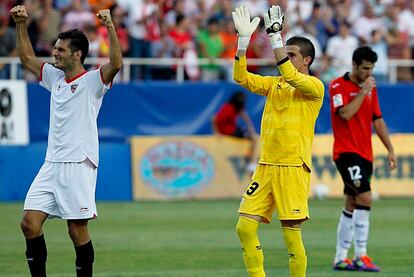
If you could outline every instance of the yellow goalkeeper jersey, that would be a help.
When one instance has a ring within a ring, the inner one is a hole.
[[[315,123],[323,102],[324,92],[324,85],[320,80],[313,76],[300,73],[288,59],[278,66],[281,76],[262,76],[250,73],[247,70],[246,56],[236,58],[234,66],[234,80],[239,84],[254,93],[267,97],[262,117],[260,136],[260,156],[259,163],[263,164],[280,165],[299,166],[304,163],[311,169],[311,152]]]

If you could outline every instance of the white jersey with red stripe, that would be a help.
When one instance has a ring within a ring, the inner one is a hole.
[[[97,69],[89,72],[85,71],[72,79],[66,80],[63,71],[56,68],[46,63],[42,66],[39,84],[51,92],[50,111],[50,122],[48,138],[48,144],[46,156],[46,161],[53,162],[81,162],[88,158],[97,168],[99,161],[99,153],[97,122],[97,118],[102,102],[103,97],[110,87],[103,79],[101,69]]]

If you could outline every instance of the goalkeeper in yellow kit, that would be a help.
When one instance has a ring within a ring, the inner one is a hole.
[[[262,117],[260,141],[261,148],[259,163],[243,196],[239,210],[239,218],[236,229],[242,245],[244,260],[249,276],[265,276],[263,264],[264,259],[261,245],[258,238],[257,231],[260,222],[270,223],[273,211],[277,210],[278,218],[281,222],[284,239],[288,250],[290,276],[301,277],[306,275],[307,259],[301,236],[301,224],[309,218],[308,206],[311,160],[311,150],[314,133],[315,122],[323,102],[324,90],[324,85],[318,78],[309,75],[309,68],[314,59],[315,51],[313,44],[307,39],[303,37],[293,37],[288,39],[284,48],[280,32],[282,28],[284,17],[281,12],[279,6],[272,6],[264,16],[265,24],[275,56],[278,68],[281,73],[281,77],[255,75],[247,71],[246,52],[251,36],[261,20],[257,17],[250,21],[249,11],[243,6],[235,9],[232,14],[234,23],[239,35],[238,44],[234,67],[234,80],[239,84],[252,92],[267,97]]]

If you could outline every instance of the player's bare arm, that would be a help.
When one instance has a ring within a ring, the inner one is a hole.
[[[371,76],[365,80],[365,81],[360,91],[356,97],[349,103],[341,108],[340,108],[338,112],[341,117],[346,120],[350,120],[358,111],[362,104],[365,98],[372,90],[376,85],[375,78]]]
[[[388,151],[387,159],[388,159],[389,164],[389,168],[392,170],[396,168],[397,168],[397,161],[393,146],[389,137],[389,134],[388,129],[385,122],[383,118],[379,118],[374,121],[374,127],[375,131],[382,142]]]
[[[117,73],[118,73],[122,66],[122,54],[121,49],[118,38],[116,32],[110,13],[109,9],[98,10],[97,17],[100,19],[101,23],[105,25],[108,31],[108,35],[110,43],[109,54],[110,62],[102,66],[102,72],[103,78],[107,83],[111,82]]]
[[[17,39],[17,43],[18,55],[24,67],[31,71],[39,79],[41,71],[41,67],[43,63],[40,59],[36,58],[33,48],[28,35],[26,22],[28,15],[25,6],[19,5],[14,7],[9,11],[14,20],[16,24]]]
[[[257,134],[256,133],[253,122],[248,114],[245,110],[243,110],[240,112],[240,116],[245,123],[247,127],[249,134],[253,136],[253,135]]]

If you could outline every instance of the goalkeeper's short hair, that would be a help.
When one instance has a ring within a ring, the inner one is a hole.
[[[293,36],[286,41],[286,45],[295,45],[299,46],[301,55],[304,57],[310,56],[311,60],[308,66],[310,67],[314,60],[315,56],[315,48],[312,42],[307,38],[299,36]]]

